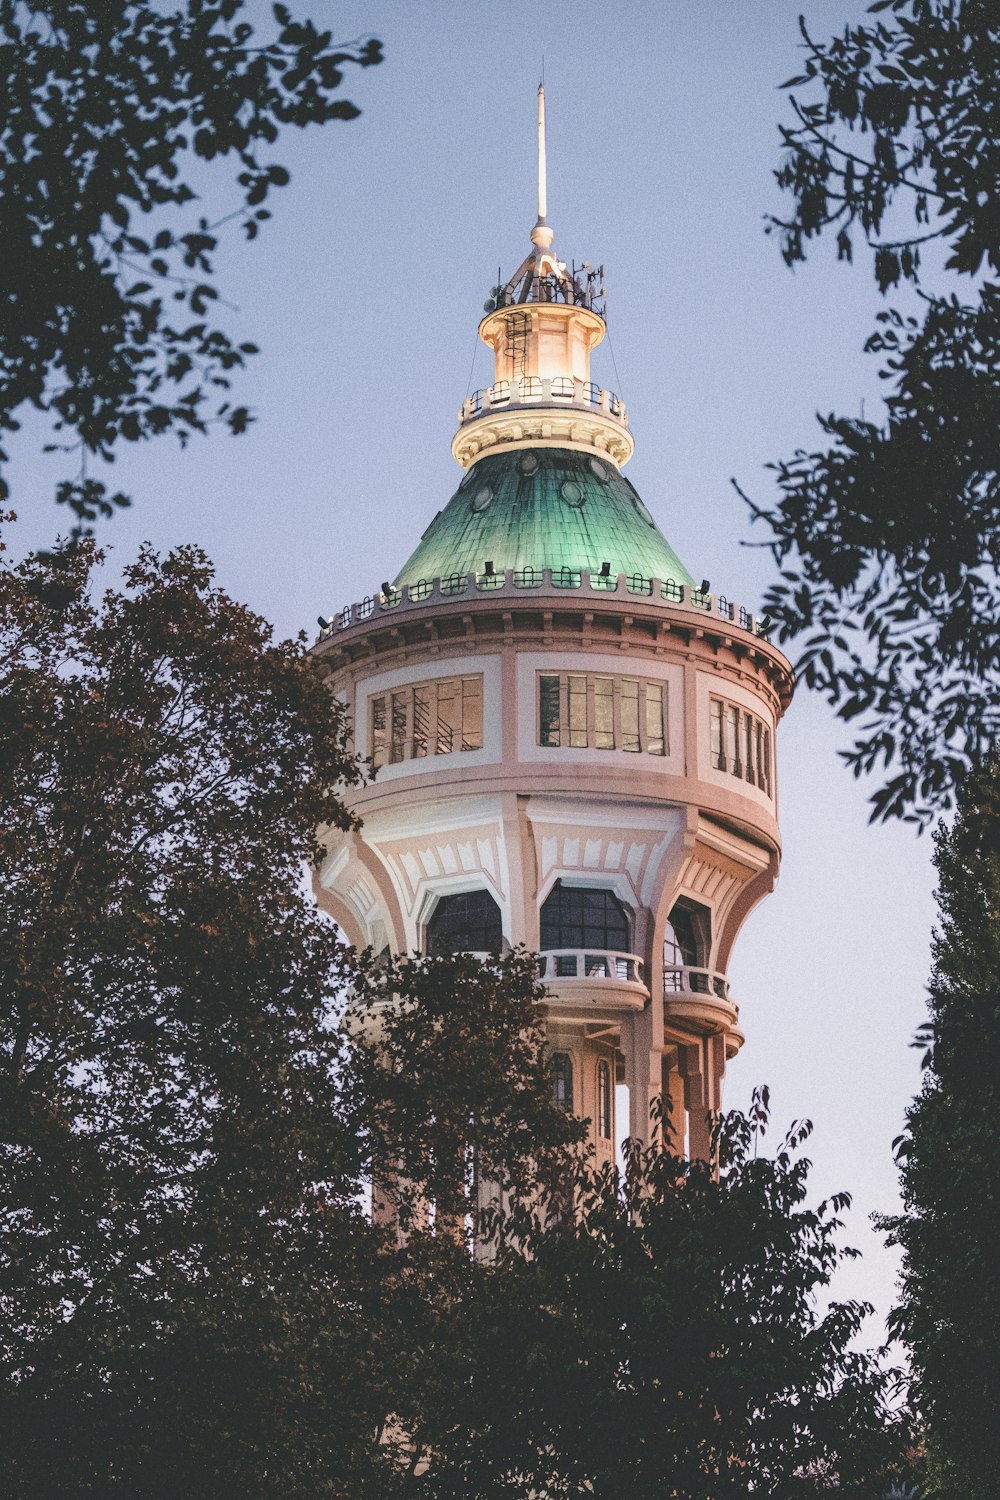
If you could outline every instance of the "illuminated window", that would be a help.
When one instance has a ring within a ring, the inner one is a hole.
[[[557,1052],[552,1055],[553,1100],[557,1107],[570,1114],[573,1109],[573,1069],[571,1057],[565,1052]]]
[[[772,795],[771,736],[769,728],[757,717],[741,707],[713,697],[710,701],[711,749],[711,762],[713,767],[757,786],[768,795]]]
[[[604,1140],[610,1140],[612,1136],[611,1085],[609,1064],[603,1060],[598,1063],[597,1070],[597,1121],[599,1137]]]
[[[619,750],[663,756],[667,754],[666,686],[661,682],[592,674],[540,673],[538,680],[538,741],[541,746]]]
[[[483,889],[442,896],[438,901],[427,927],[427,952],[434,956],[458,952],[499,952],[502,944],[501,912],[490,892]]]
[[[603,889],[571,887],[557,882],[541,908],[540,919],[540,946],[542,951],[565,949],[592,949],[628,952],[630,947],[629,922],[626,908],[613,892]]]
[[[430,680],[401,688],[370,698],[370,754],[374,767],[433,755],[480,749],[483,743],[483,681],[481,675]]]

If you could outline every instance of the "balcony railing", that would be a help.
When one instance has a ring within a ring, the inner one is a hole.
[[[730,996],[728,980],[723,974],[705,968],[665,964],[663,978],[664,998],[668,1000],[677,996],[707,996],[717,998],[731,1005],[736,1005]]]
[[[560,949],[547,951],[540,956],[540,978],[544,980],[556,980],[569,978],[610,980],[643,984],[643,961],[637,955],[605,950]]]
[[[706,593],[670,578],[658,579],[631,572],[605,576],[600,570],[583,570],[566,567],[552,569],[527,565],[504,572],[453,573],[444,577],[418,580],[399,589],[390,587],[337,610],[331,619],[320,617],[321,640],[401,608],[417,607],[462,595],[485,594],[517,595],[526,590],[551,591],[579,591],[585,594],[627,594],[662,602],[705,617],[718,619],[766,641],[770,622],[723,596]]]
[[[510,381],[500,380],[490,387],[478,389],[463,402],[457,414],[460,426],[496,411],[525,406],[571,406],[601,413],[626,427],[628,423],[627,408],[616,393],[577,378],[557,377],[547,379],[525,376]]]

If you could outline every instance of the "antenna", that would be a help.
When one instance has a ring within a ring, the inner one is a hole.
[[[546,221],[547,204],[545,121],[545,106],[544,83],[540,83],[538,90],[538,219],[541,224]]]

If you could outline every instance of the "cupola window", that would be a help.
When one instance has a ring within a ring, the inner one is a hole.
[[[743,708],[725,700],[713,697],[710,702],[711,726],[711,762],[713,767],[756,786],[770,797],[772,791],[771,732],[761,719]]]
[[[479,675],[436,679],[406,686],[370,698],[369,752],[374,767],[437,755],[481,749],[483,744],[483,677]]]
[[[458,952],[498,953],[502,946],[502,929],[500,909],[491,894],[484,889],[440,896],[427,927],[427,950],[430,955],[437,956]]]
[[[643,679],[568,673],[540,673],[538,679],[538,742],[541,746],[614,750],[663,756],[667,753],[667,689],[665,683]]]

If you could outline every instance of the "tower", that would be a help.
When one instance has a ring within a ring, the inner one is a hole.
[[[451,450],[464,476],[395,577],[325,622],[315,650],[352,721],[357,751],[378,767],[374,782],[349,797],[362,830],[342,835],[314,876],[317,898],[355,944],[398,952],[456,947],[484,953],[520,943],[542,954],[546,1022],[557,1092],[566,1107],[587,1118],[598,1162],[614,1154],[616,1082],[629,1086],[629,1134],[649,1141],[651,1102],[666,1096],[674,1147],[704,1157],[709,1149],[706,1113],[720,1106],[724,1070],[743,1042],[739,1008],[725,975],[735,939],[747,915],[773,886],[779,863],[774,731],[793,691],[790,665],[767,639],[761,621],[687,572],[622,470],[634,450],[627,412],[618,396],[590,381],[590,354],[606,334],[600,270],[557,260],[546,215],[544,92],[538,89],[539,209],[528,255],[509,281],[493,289],[478,331],[495,356],[495,381],[463,402]]]

